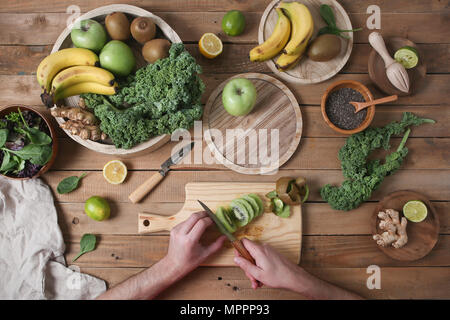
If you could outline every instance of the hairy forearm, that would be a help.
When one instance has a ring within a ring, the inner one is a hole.
[[[160,293],[182,277],[182,276],[170,263],[166,258],[165,258],[146,270],[138,274],[123,282],[102,294],[96,299],[107,300],[142,300],[155,298]]]
[[[338,287],[327,282],[317,278],[307,272],[301,268],[297,271],[292,282],[292,286],[288,289],[299,293],[311,299],[326,300],[324,299],[337,300],[348,300],[363,299],[360,296],[344,289]]]

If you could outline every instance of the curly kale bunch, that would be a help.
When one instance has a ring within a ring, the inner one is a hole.
[[[401,167],[402,163],[408,152],[408,148],[404,147],[409,135],[410,129],[406,131],[400,144],[396,151],[389,154],[385,157],[384,164],[379,160],[366,161],[368,157],[373,150],[383,147],[387,151],[390,147],[389,142],[392,135],[398,135],[404,132],[411,125],[420,125],[424,123],[434,123],[434,120],[420,118],[409,112],[404,112],[401,122],[393,122],[382,128],[369,128],[348,138],[345,145],[340,149],[338,157],[341,162],[343,174],[346,179],[340,187],[332,186],[328,184],[323,187],[320,191],[322,198],[330,204],[333,209],[349,211],[356,208],[363,202],[369,199],[373,191],[377,189],[385,177],[393,173]]]
[[[138,70],[135,75],[130,76],[120,82],[118,93],[109,97],[93,94],[87,94],[83,95],[87,107],[93,109],[95,115],[101,122],[100,127],[112,140],[116,147],[128,149],[155,136],[163,134],[170,134],[178,128],[188,129],[193,126],[194,121],[200,119],[203,111],[200,99],[205,87],[198,75],[201,71],[201,67],[197,64],[195,60],[185,49],[182,43],[172,44],[167,58],[161,59]]]

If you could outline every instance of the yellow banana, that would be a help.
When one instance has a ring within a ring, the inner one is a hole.
[[[289,70],[290,69],[294,67],[302,57],[304,53],[306,50],[308,43],[311,38],[313,33],[313,29],[311,29],[305,40],[301,45],[299,49],[300,49],[299,53],[295,55],[289,55],[284,53],[279,56],[275,64],[278,70],[283,71]]]
[[[310,32],[314,28],[314,24],[313,19],[309,10],[306,6],[297,2],[283,2],[278,6],[282,8],[290,20],[292,25],[291,29],[291,37],[289,41],[283,50],[283,53],[290,55],[298,55],[302,49],[302,44],[306,41],[307,37]]]
[[[110,72],[104,69],[98,67],[90,66],[73,66],[75,67],[70,67],[58,73],[53,79],[50,94],[56,94],[61,91],[65,89],[78,83],[85,82],[93,82],[101,84],[105,86],[110,86],[114,85],[115,81],[114,75]]]
[[[83,93],[93,93],[105,95],[112,95],[116,93],[117,89],[117,83],[115,83],[111,86],[107,86],[94,82],[82,82],[73,85],[59,92],[54,97],[54,102],[65,98]]]
[[[51,88],[52,81],[56,74],[63,69],[73,66],[99,66],[99,58],[95,53],[87,49],[81,48],[67,48],[53,53],[42,60],[37,69],[37,80],[41,87],[43,92],[49,93]]]
[[[269,38],[265,42],[251,50],[249,55],[251,61],[264,61],[272,58],[278,54],[284,47],[288,41],[290,36],[291,30],[291,24],[289,20],[283,13],[281,9],[277,8],[276,11],[278,15],[278,20],[273,32]]]

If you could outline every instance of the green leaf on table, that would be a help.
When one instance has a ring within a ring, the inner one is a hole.
[[[57,192],[60,194],[64,194],[69,193],[73,191],[78,188],[78,187],[80,180],[86,176],[86,173],[84,173],[79,177],[75,176],[71,176],[64,179],[58,184],[57,188]]]
[[[7,130],[9,129],[0,129],[0,148],[4,146],[7,140],[9,131]]]
[[[92,234],[84,234],[81,239],[80,244],[80,251],[78,255],[71,261],[74,262],[80,257],[80,256],[84,254],[92,251],[95,250],[96,240],[96,236]]]

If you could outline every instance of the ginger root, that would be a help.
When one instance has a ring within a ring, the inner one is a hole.
[[[94,125],[98,123],[98,121],[94,114],[84,109],[76,107],[53,107],[51,111],[52,116],[66,118],[73,121],[77,121],[83,124],[88,125]]]
[[[80,136],[84,140],[89,139],[93,141],[104,140],[107,138],[106,134],[101,132],[99,125],[87,125],[79,121],[69,120],[59,126],[64,129],[70,131],[72,135],[76,135]]]
[[[400,223],[399,212],[392,209],[386,209],[385,212],[382,211],[377,214],[380,219],[379,225],[380,229],[386,231],[381,234],[377,234],[372,237],[377,243],[380,246],[386,247],[391,245],[395,248],[400,248],[404,246],[408,241],[408,239],[406,231],[407,221],[403,216]]]

